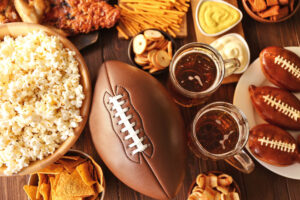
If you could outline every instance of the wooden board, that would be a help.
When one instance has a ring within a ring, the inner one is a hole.
[[[218,38],[228,33],[237,33],[243,36],[244,38],[244,33],[243,28],[241,23],[240,23],[232,29],[223,34],[219,36],[214,37],[210,37],[203,35],[197,27],[196,18],[195,20],[196,15],[196,11],[197,5],[200,0],[191,0],[191,6],[194,24],[197,41],[200,42],[204,43],[209,44]],[[233,83],[238,81],[241,75],[237,74],[234,74],[224,79],[222,83],[223,84]],[[238,8],[238,0],[224,0],[229,3],[230,3]]]

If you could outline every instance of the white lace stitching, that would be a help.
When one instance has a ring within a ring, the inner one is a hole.
[[[263,96],[264,102],[265,102],[272,107],[273,107],[277,110],[285,115],[286,115],[290,118],[296,121],[300,118],[300,111],[290,106],[286,103],[281,101],[270,95],[265,95]]]
[[[267,137],[262,137],[264,138],[259,138],[258,140],[261,144],[263,146],[265,145],[267,147],[269,146],[271,148],[276,149],[281,151],[291,153],[289,152],[293,153],[295,151],[296,147],[296,145],[294,144],[289,143],[275,140],[271,140]]]
[[[292,63],[286,59],[285,60],[282,56],[278,55],[279,56],[275,57],[274,63],[280,65],[280,67],[281,67],[286,70],[290,73],[297,78],[300,78],[300,68],[293,63]]]
[[[113,106],[112,105],[112,110],[116,110],[116,112],[113,118],[120,117],[120,121],[118,121],[118,125],[120,125],[124,124],[124,128],[120,131],[123,133],[127,131],[128,133],[129,134],[125,137],[125,141],[126,140],[132,139],[133,141],[134,142],[129,145],[129,148],[136,147],[136,148],[132,153],[133,156],[137,153],[142,152],[150,145],[144,144],[142,143],[145,138],[145,137],[138,138],[138,134],[140,133],[140,130],[135,130],[134,127],[137,123],[133,122],[131,124],[129,120],[134,116],[130,115],[126,116],[125,112],[126,113],[129,109],[130,108],[122,108],[122,106],[125,102],[124,100],[120,101],[120,99],[124,96],[120,95],[118,95],[113,97],[109,97],[109,101]]]

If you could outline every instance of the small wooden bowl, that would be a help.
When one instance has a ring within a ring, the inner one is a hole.
[[[39,31],[41,30],[47,33],[47,34],[57,36],[66,48],[68,48],[76,53],[75,56],[79,64],[79,71],[81,76],[80,78],[80,82],[83,87],[83,92],[85,96],[82,105],[80,112],[83,120],[79,123],[78,127],[74,129],[74,136],[69,137],[65,142],[61,144],[59,148],[52,154],[42,160],[35,161],[30,163],[28,167],[24,168],[19,172],[11,175],[24,175],[32,173],[38,170],[43,168],[59,159],[63,155],[72,147],[77,140],[84,128],[89,115],[89,111],[91,100],[91,84],[89,72],[85,62],[82,56],[74,45],[67,39],[51,29],[41,25],[36,24],[22,23],[10,23],[6,24],[0,25],[0,40],[2,40],[5,36],[9,35],[13,37],[16,37],[21,35],[25,36],[28,32],[35,31]],[[0,167],[0,176],[8,176],[3,172],[7,167]]]
[[[81,156],[82,158],[86,158],[90,160],[90,161],[94,161],[91,156],[81,151],[77,150],[70,149],[65,155],[72,156]],[[38,175],[36,174],[31,174],[30,176],[27,184],[37,186],[38,184]],[[103,200],[105,195],[105,192],[106,188],[104,174],[103,176],[103,180],[104,188],[103,192],[101,192],[96,200]],[[97,164],[99,168],[101,168],[97,163],[95,164]],[[92,162],[93,164],[96,162]],[[28,200],[30,200],[29,197]]]
[[[252,10],[250,7],[250,6],[247,1],[248,0],[242,0],[242,2],[243,6],[246,11],[250,16],[250,17],[259,22],[266,23],[277,23],[282,22],[290,18],[297,12],[300,7],[300,0],[296,0],[295,3],[294,7],[294,11],[287,16],[278,20],[279,21],[274,21],[262,18],[259,16],[254,12]]]
[[[163,70],[159,70],[159,71],[153,73],[149,73],[149,71],[148,70],[144,70],[142,66],[138,64],[134,61],[135,53],[133,51],[133,40],[135,36],[134,36],[129,43],[128,48],[128,56],[130,60],[135,66],[152,75],[158,75],[163,73],[167,71],[168,71],[168,67],[164,68]],[[155,30],[160,32],[165,38],[166,39],[172,42],[172,50],[173,56],[176,50],[176,44],[173,38],[167,33],[161,30],[152,28],[150,29],[146,29],[138,33],[137,35],[142,34],[147,30]]]
[[[233,188],[235,188],[237,193],[239,194],[240,200],[241,198],[241,192],[239,187],[235,180],[233,178]],[[192,183],[188,191],[187,197],[188,199],[188,197],[192,192],[193,189],[196,185],[196,180],[197,176],[194,181]],[[204,172],[201,173],[207,175],[211,173],[217,175],[217,176],[222,174],[226,174],[225,173],[218,171],[211,171],[207,172],[204,173]]]

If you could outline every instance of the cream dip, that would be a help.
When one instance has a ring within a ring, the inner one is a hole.
[[[211,46],[218,50],[221,55],[224,59],[236,58],[240,61],[241,65],[241,67],[234,73],[240,73],[244,71],[245,69],[249,64],[250,55],[249,50],[247,44],[240,35],[234,34],[228,34],[218,39],[211,43]]]

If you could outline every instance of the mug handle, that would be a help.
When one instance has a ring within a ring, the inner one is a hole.
[[[239,60],[236,58],[230,58],[232,59],[228,59],[224,60],[225,69],[225,73],[224,77],[226,77],[230,75],[236,71],[236,70],[240,68],[241,65]]]
[[[247,153],[246,154],[244,150],[241,150],[240,152],[236,154],[229,158],[225,159],[225,161],[240,171],[247,174],[251,173],[254,169],[255,167],[254,163]]]

